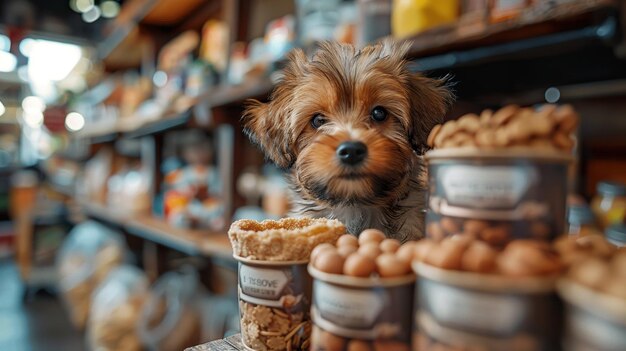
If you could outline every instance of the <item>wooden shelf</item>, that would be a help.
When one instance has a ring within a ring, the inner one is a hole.
[[[165,220],[146,215],[130,215],[124,212],[117,211],[97,203],[80,201],[80,205],[87,216],[99,221],[121,228],[130,234],[192,256],[204,256],[209,257],[232,258],[232,250],[226,233],[206,230],[195,230],[171,227]]]
[[[551,34],[564,30],[581,27],[581,22],[588,22],[593,20],[593,14],[619,7],[619,0],[588,0],[559,3],[552,5],[536,5],[524,11],[517,17],[506,21],[493,23],[482,23],[476,22],[472,24],[460,22],[447,26],[435,28],[406,39],[411,45],[409,52],[409,57],[415,58],[435,55],[457,50],[463,50],[492,45]]]

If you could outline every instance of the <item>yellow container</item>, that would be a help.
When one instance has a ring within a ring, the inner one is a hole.
[[[417,34],[428,29],[453,22],[457,20],[459,16],[459,0],[394,0],[392,10],[392,33],[395,38],[403,38],[408,36]]]

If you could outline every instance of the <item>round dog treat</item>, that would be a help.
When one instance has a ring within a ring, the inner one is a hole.
[[[493,111],[489,109],[486,109],[482,111],[479,118],[482,127],[485,127],[489,125],[492,117],[493,115]]]
[[[348,344],[347,351],[370,351],[373,349],[372,348],[368,342],[360,340],[351,340]]]
[[[440,222],[441,226],[449,235],[461,233],[460,226],[453,218],[447,217],[443,217]]]
[[[344,259],[337,250],[325,250],[318,254],[314,263],[314,267],[321,271],[328,273],[335,274],[342,274],[343,271]]]
[[[343,257],[345,258],[349,256],[350,254],[355,253],[358,249],[357,247],[353,246],[339,246],[337,249],[338,253]]]
[[[382,231],[375,229],[367,229],[363,231],[359,235],[358,239],[358,243],[361,245],[368,242],[374,242],[379,243],[385,239],[385,235]]]
[[[369,242],[362,244],[357,251],[358,253],[374,259],[381,254],[382,251],[381,251],[378,243],[374,242]]]
[[[431,240],[425,239],[421,239],[423,240],[418,241],[416,245],[415,244],[413,259],[419,261],[425,261],[430,252],[432,251],[438,246],[437,243]]]
[[[377,271],[381,277],[392,277],[405,275],[410,272],[410,265],[406,262],[400,259],[395,255],[391,253],[384,253],[376,258],[376,263]]]
[[[445,239],[438,245],[432,248],[428,254],[426,255],[425,262],[434,266],[446,269],[457,270],[461,268],[461,260],[464,252],[467,247],[467,243],[461,240],[452,240],[450,237]]]
[[[349,246],[358,247],[359,243],[357,237],[354,236],[350,234],[345,234],[341,236],[340,236],[336,243],[337,247],[345,246]]]
[[[503,125],[509,122],[516,114],[520,108],[516,105],[507,105],[494,113],[491,119],[492,125],[499,126]]]
[[[458,118],[458,129],[463,130],[472,134],[476,132],[476,131],[480,129],[480,119],[478,115],[471,113]]]
[[[475,140],[477,145],[479,146],[490,147],[495,146],[495,144],[496,132],[488,129],[481,129],[476,133]]]
[[[432,148],[433,147],[435,146],[434,141],[436,137],[440,131],[442,126],[441,124],[436,124],[432,129],[427,139],[427,145]]]
[[[440,223],[434,222],[432,222],[428,224],[427,229],[426,231],[428,236],[432,239],[436,241],[439,241],[443,239],[446,235],[446,234]]]
[[[414,254],[417,243],[413,241],[409,241],[400,246],[396,252],[396,256],[402,260],[410,264],[413,259]]]
[[[586,246],[590,247],[593,255],[601,257],[610,257],[616,250],[615,246],[614,246],[607,241],[603,235],[597,234],[582,236],[576,239],[576,243],[582,246]]]
[[[387,253],[394,253],[398,250],[401,245],[401,244],[398,240],[394,239],[386,239],[381,242],[379,246],[382,252]]]
[[[609,265],[601,259],[595,257],[591,257],[579,262],[572,267],[569,273],[571,277],[582,284],[594,289],[599,289],[611,278],[611,274]]]
[[[474,241],[469,245],[467,249],[463,254],[461,264],[461,270],[483,273],[488,273],[494,271],[496,267],[497,252],[484,242]]]
[[[478,236],[485,228],[489,227],[489,223],[485,221],[481,220],[469,219],[463,223],[463,232],[469,234],[473,234],[471,235]]]
[[[324,244],[317,245],[311,252],[310,258],[310,262],[315,262],[318,255],[322,252],[328,250],[336,250],[335,246],[329,243],[322,243]]]
[[[344,264],[343,269],[344,274],[351,276],[360,277],[367,277],[371,275],[376,269],[376,264],[375,260],[367,256],[356,253],[352,253],[346,260]]]
[[[497,226],[489,227],[482,230],[479,236],[479,238],[492,245],[500,245],[504,243],[509,238],[510,232],[510,227],[505,225],[499,225]]]
[[[505,275],[518,276],[526,276],[552,274],[558,272],[562,267],[558,257],[547,243],[534,240],[517,240],[508,244],[504,250],[500,255],[497,262],[499,271]]]
[[[381,340],[379,341],[375,341],[374,344],[374,350],[377,351],[410,351],[410,349],[408,345],[404,343],[396,341],[388,340]]]

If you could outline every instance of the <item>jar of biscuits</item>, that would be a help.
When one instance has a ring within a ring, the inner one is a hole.
[[[626,218],[626,184],[610,181],[602,181],[597,184],[597,194],[592,201],[592,209],[597,218],[602,230],[612,225],[622,223]]]
[[[346,231],[344,226],[336,220],[299,218],[286,218],[276,221],[267,220],[262,222],[247,220],[240,220],[233,223],[229,231],[229,236],[238,265],[238,290],[242,340],[245,347],[250,350],[308,350],[310,345],[311,326],[309,313],[311,304],[311,278],[306,269],[312,249],[319,244],[334,242]]]
[[[389,350],[399,351],[410,350],[412,310],[415,276],[409,267],[415,242],[409,242],[402,245],[396,239],[385,239],[385,235],[378,230],[368,229],[361,233],[358,238],[348,234],[340,237],[335,245],[320,245],[312,252],[309,270],[314,279],[313,288],[313,305],[311,311],[313,323],[312,351]]]
[[[460,349],[494,351],[527,350],[558,350],[560,341],[560,327],[561,305],[555,291],[556,282],[563,266],[557,254],[548,243],[536,240],[512,240],[502,251],[468,234],[450,236],[439,242],[426,238],[417,244],[414,253],[413,270],[418,274],[415,313],[414,351],[456,350]]]
[[[582,236],[601,233],[596,223],[595,218],[589,206],[582,204],[577,204],[568,206],[568,214],[567,218],[568,222],[568,228],[567,233],[570,235],[580,235]]]
[[[577,116],[571,107],[547,105],[538,110],[511,105],[494,112],[485,109],[480,116],[471,114],[435,127],[429,135],[428,144],[436,149],[425,154],[428,163],[430,192],[426,232],[429,237],[439,240],[444,237],[461,233],[472,234],[492,245],[501,247],[515,239],[531,239],[548,240],[565,231],[567,182],[567,173],[574,141],[572,134],[577,125]]]

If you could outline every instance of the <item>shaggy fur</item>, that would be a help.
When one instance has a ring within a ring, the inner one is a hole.
[[[403,241],[422,237],[425,200],[424,168],[420,156],[427,147],[426,140],[429,132],[434,125],[441,122],[452,98],[442,81],[430,79],[409,71],[404,56],[408,47],[386,41],[381,44],[369,46],[357,51],[353,46],[334,43],[323,43],[311,60],[299,49],[291,53],[282,80],[275,89],[268,103],[250,101],[243,118],[245,131],[275,164],[290,171],[292,187],[294,191],[294,212],[299,215],[335,218],[345,223],[350,233],[357,234],[365,228],[379,228],[389,236]],[[341,164],[336,155],[336,149],[343,141],[362,141],[367,147],[367,159],[357,167],[349,167]],[[389,115],[382,123],[372,119],[371,112],[377,106],[383,107]],[[312,117],[321,115],[326,122],[317,129],[312,126]]]

